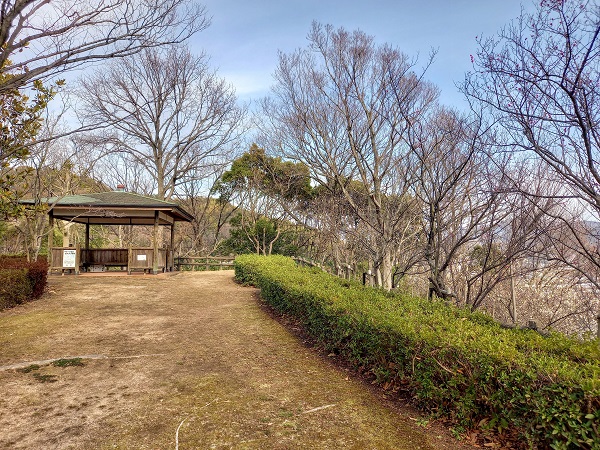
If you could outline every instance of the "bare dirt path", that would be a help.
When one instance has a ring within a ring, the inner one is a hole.
[[[0,313],[0,417],[0,448],[55,449],[166,449],[242,449],[285,449],[308,448],[335,449],[453,449],[462,447],[435,428],[425,429],[416,425],[416,421],[385,406],[377,396],[296,339],[261,308],[254,289],[234,284],[232,271],[149,276],[107,277],[66,276],[50,278],[50,292],[39,301]],[[49,361],[86,355],[81,365],[53,366]]]

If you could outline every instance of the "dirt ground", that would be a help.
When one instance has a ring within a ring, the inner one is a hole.
[[[234,284],[232,270],[121,277],[51,276],[48,293],[41,300],[0,313],[0,448],[53,449],[366,449],[472,449],[454,440],[446,429],[421,418],[409,406],[392,407],[378,394],[313,349],[307,347],[265,311],[255,289]],[[58,358],[68,359],[64,368],[50,363]]]

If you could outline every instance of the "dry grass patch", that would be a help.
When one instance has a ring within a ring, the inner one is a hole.
[[[55,293],[25,307],[0,314],[1,362],[8,364],[63,358],[71,361],[78,356],[98,354],[98,358],[80,359],[83,366],[64,362],[58,366],[49,364],[26,373],[15,370],[0,370],[0,448],[114,449],[174,449],[177,428],[180,449],[211,448],[267,449],[326,448],[454,449],[462,448],[446,434],[416,426],[414,420],[389,408],[363,385],[304,345],[260,308],[255,289],[234,284],[232,271],[184,273],[165,277],[50,277],[50,286]],[[47,375],[54,382],[40,382],[32,374]]]

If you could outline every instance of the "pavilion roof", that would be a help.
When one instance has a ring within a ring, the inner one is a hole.
[[[189,222],[193,220],[193,216],[176,203],[122,191],[112,191],[99,193],[79,194],[59,197],[41,198],[41,203],[50,206],[50,212],[54,217],[65,220],[72,220],[83,223],[128,223],[122,219],[136,218],[135,221],[128,221],[132,224],[136,223],[141,224],[141,215],[146,216],[151,212],[158,211],[169,216],[175,221],[185,221]],[[20,203],[26,205],[35,205],[35,200],[21,200]],[[101,217],[105,218],[103,221],[97,220]],[[113,221],[108,219],[112,217],[116,219]]]

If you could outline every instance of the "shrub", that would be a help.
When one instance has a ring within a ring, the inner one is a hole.
[[[31,284],[27,275],[26,269],[0,269],[0,309],[10,308],[23,303],[30,299],[32,293]]]
[[[41,259],[34,262],[29,262],[23,257],[11,257],[0,257],[0,310],[12,307],[30,300],[40,298],[44,291],[47,283],[48,264],[46,260]]]
[[[420,407],[435,415],[445,417],[464,428],[486,428],[501,432],[518,430],[522,440],[546,448],[600,448],[600,352],[597,342],[582,342],[557,334],[544,337],[533,331],[504,329],[484,315],[415,297],[392,294],[336,278],[315,270],[296,267],[291,259],[277,256],[263,257],[246,255],[236,258],[235,268],[237,280],[255,285],[261,289],[262,297],[277,310],[297,318],[313,337],[330,351],[341,355],[389,389],[408,390]]]
[[[28,264],[28,277],[32,286],[32,298],[35,299],[40,298],[44,292],[47,284],[48,268],[48,264],[46,260],[39,260]]]

